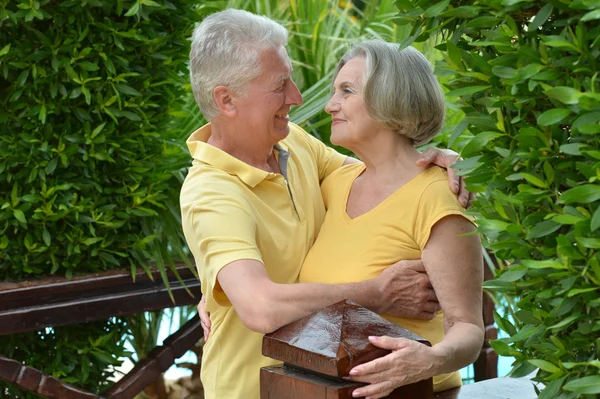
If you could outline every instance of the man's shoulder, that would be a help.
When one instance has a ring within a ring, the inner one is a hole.
[[[286,138],[281,141],[289,147],[309,147],[311,142],[312,137],[304,129],[297,125],[289,121],[290,133]]]
[[[243,196],[244,185],[239,178],[221,169],[214,166],[197,161],[194,161],[194,165],[190,168],[181,188],[181,196],[182,202],[187,198],[197,200],[200,198],[204,200],[210,201],[213,197],[225,195],[232,197]]]

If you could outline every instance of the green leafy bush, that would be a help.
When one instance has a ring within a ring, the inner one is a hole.
[[[539,368],[535,379],[547,384],[539,398],[597,397],[600,392],[600,239],[598,235],[600,224],[600,88],[598,72],[600,59],[600,2],[587,0],[558,1],[483,0],[478,1],[397,1],[401,11],[396,22],[413,27],[404,45],[437,35],[444,59],[435,70],[449,79],[447,97],[456,100],[464,113],[464,119],[455,128],[449,139],[466,159],[459,165],[468,176],[469,189],[479,193],[474,210],[479,216],[479,230],[486,236],[486,244],[503,263],[497,277],[487,287],[503,294],[517,304],[511,317],[496,316],[497,325],[511,336],[492,343],[497,353],[516,357],[511,375],[523,376]]]
[[[177,202],[179,170],[188,164],[189,155],[169,138],[170,127],[175,118],[169,113],[178,110],[179,102],[186,96],[188,40],[196,15],[192,2],[144,1],[109,2],[99,1],[2,1],[0,7],[0,194],[0,279],[16,279],[30,276],[92,272],[126,266],[143,266],[150,260],[170,259],[168,249],[181,255],[184,244],[179,227]]]
[[[108,379],[119,376],[114,368],[120,365],[119,357],[124,357],[130,355],[124,348],[125,334],[127,330],[126,324],[118,318],[113,320],[89,323],[76,326],[57,327],[3,337],[0,347],[0,353],[5,356],[20,360],[27,364],[63,381],[98,394],[112,383]],[[0,398],[14,399],[21,398],[36,398],[39,396],[27,393],[13,386],[0,382]]]
[[[138,0],[131,1],[67,0],[0,0],[0,281],[52,275],[67,276],[124,267],[134,269],[156,262],[163,270],[178,259],[187,259],[179,220],[178,197],[182,175],[189,162],[189,156],[182,145],[177,128],[188,93],[188,38],[199,15],[194,1]],[[122,319],[38,331],[1,338],[0,352],[64,380],[97,392],[107,384],[106,379],[123,351],[125,323]],[[0,396],[25,397],[29,395],[0,383]]]

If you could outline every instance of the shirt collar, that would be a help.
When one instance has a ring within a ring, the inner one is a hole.
[[[247,185],[253,188],[265,179],[274,177],[278,174],[268,172],[254,167],[234,157],[226,152],[207,143],[211,133],[211,129],[210,122],[194,132],[187,140],[186,143],[193,159],[213,166],[231,175],[237,176]],[[283,176],[287,179],[287,161],[290,154],[286,145],[280,142],[273,148],[279,152],[278,161]]]

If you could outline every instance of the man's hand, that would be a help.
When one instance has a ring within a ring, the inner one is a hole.
[[[206,296],[203,295],[197,307],[198,313],[201,321],[201,325],[203,329],[204,337],[205,342],[207,342],[210,334],[211,326],[210,313],[206,311]]]
[[[447,170],[450,188],[453,193],[457,194],[460,204],[467,208],[471,206],[471,202],[474,198],[474,194],[468,192],[465,187],[464,179],[456,174],[456,170],[450,167],[460,159],[457,153],[448,149],[440,149],[431,147],[422,153],[416,163],[417,166],[422,167],[432,164],[439,166]]]
[[[434,318],[436,312],[440,310],[440,306],[436,296],[421,260],[406,260],[398,262],[384,270],[376,279],[381,288],[383,294],[381,308],[381,313],[388,313],[399,316],[430,320]]]

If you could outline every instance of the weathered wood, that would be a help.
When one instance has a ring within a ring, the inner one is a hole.
[[[184,354],[198,341],[203,337],[203,330],[198,315],[190,320],[180,329],[165,340],[162,346],[158,346],[149,353],[148,357],[140,362],[124,377],[109,389],[102,394],[106,397],[113,399],[129,399],[134,397],[145,388],[151,384],[174,363],[175,359],[180,357]]]
[[[409,331],[383,318],[377,314],[351,301],[342,301],[281,328],[263,338],[263,355],[286,362],[283,367],[261,368],[261,399],[281,398],[294,399],[314,398],[333,399],[344,399],[351,398],[354,389],[365,385],[344,381],[341,377],[346,376],[353,367],[389,354],[390,351],[375,347],[368,340],[368,336],[380,336],[385,335],[415,340],[430,346],[429,342]],[[387,398],[430,399],[433,393],[432,378],[396,389]]]
[[[264,356],[270,357],[292,365],[331,376],[345,377],[353,367],[386,355],[391,351],[376,347],[368,341],[368,336],[372,335],[381,336],[385,335],[404,338],[418,341],[426,345],[431,346],[429,342],[415,334],[385,319],[379,315],[351,301],[342,301],[325,308],[309,316],[291,323],[270,334],[264,335],[262,351]]]
[[[174,302],[172,301],[167,288],[164,284],[157,270],[153,271],[154,282],[143,272],[138,272],[134,281],[128,272],[116,271],[68,279],[53,278],[15,283],[0,283],[0,335],[5,335],[34,330],[45,327],[65,325],[105,319],[109,317],[125,315],[177,306],[197,304],[201,298],[200,283],[188,266],[180,265],[176,268],[184,283],[185,287],[177,280],[173,273],[168,273],[170,287]]]
[[[260,377],[261,391],[261,399],[298,399],[302,398],[319,399],[351,399],[353,390],[365,385],[365,384],[348,381],[342,379],[300,369],[287,365],[262,368]],[[384,398],[391,399],[430,399],[433,393],[431,380],[426,380],[395,389],[392,393]]]
[[[20,363],[16,361],[0,355],[0,380],[15,384],[23,389],[37,394],[50,399],[102,399],[102,397],[82,390],[71,385],[63,382],[38,370]]]
[[[178,265],[175,270],[185,284],[185,288],[171,270],[167,273],[172,299],[159,271],[153,270],[150,277],[140,270],[133,278],[128,271],[113,271],[66,279],[54,277],[30,281],[0,283],[0,335],[29,331],[45,327],[73,324],[184,305],[196,305],[201,298],[200,283],[192,270],[187,265]],[[153,382],[202,337],[202,329],[197,316],[165,341],[163,345],[156,348],[126,376],[103,396],[94,395],[62,382],[35,369],[0,355],[0,379],[47,398],[65,399],[110,398],[131,398]]]
[[[479,356],[475,363],[473,364],[475,381],[482,381],[498,377],[497,366],[498,360],[498,356],[490,346],[489,341],[497,338],[497,329],[495,326],[494,314],[495,305],[491,298],[484,292],[483,299],[483,318],[485,329],[485,336],[484,343]],[[493,278],[492,270],[484,263],[484,280],[489,280]],[[496,268],[497,266],[497,260],[493,254],[488,252]]]
[[[364,385],[359,383],[351,382],[340,379],[327,378],[326,376],[312,373],[304,372],[288,367],[280,366],[274,366],[261,368],[260,375],[261,399],[307,398],[316,399],[338,399],[351,397],[351,391]]]

